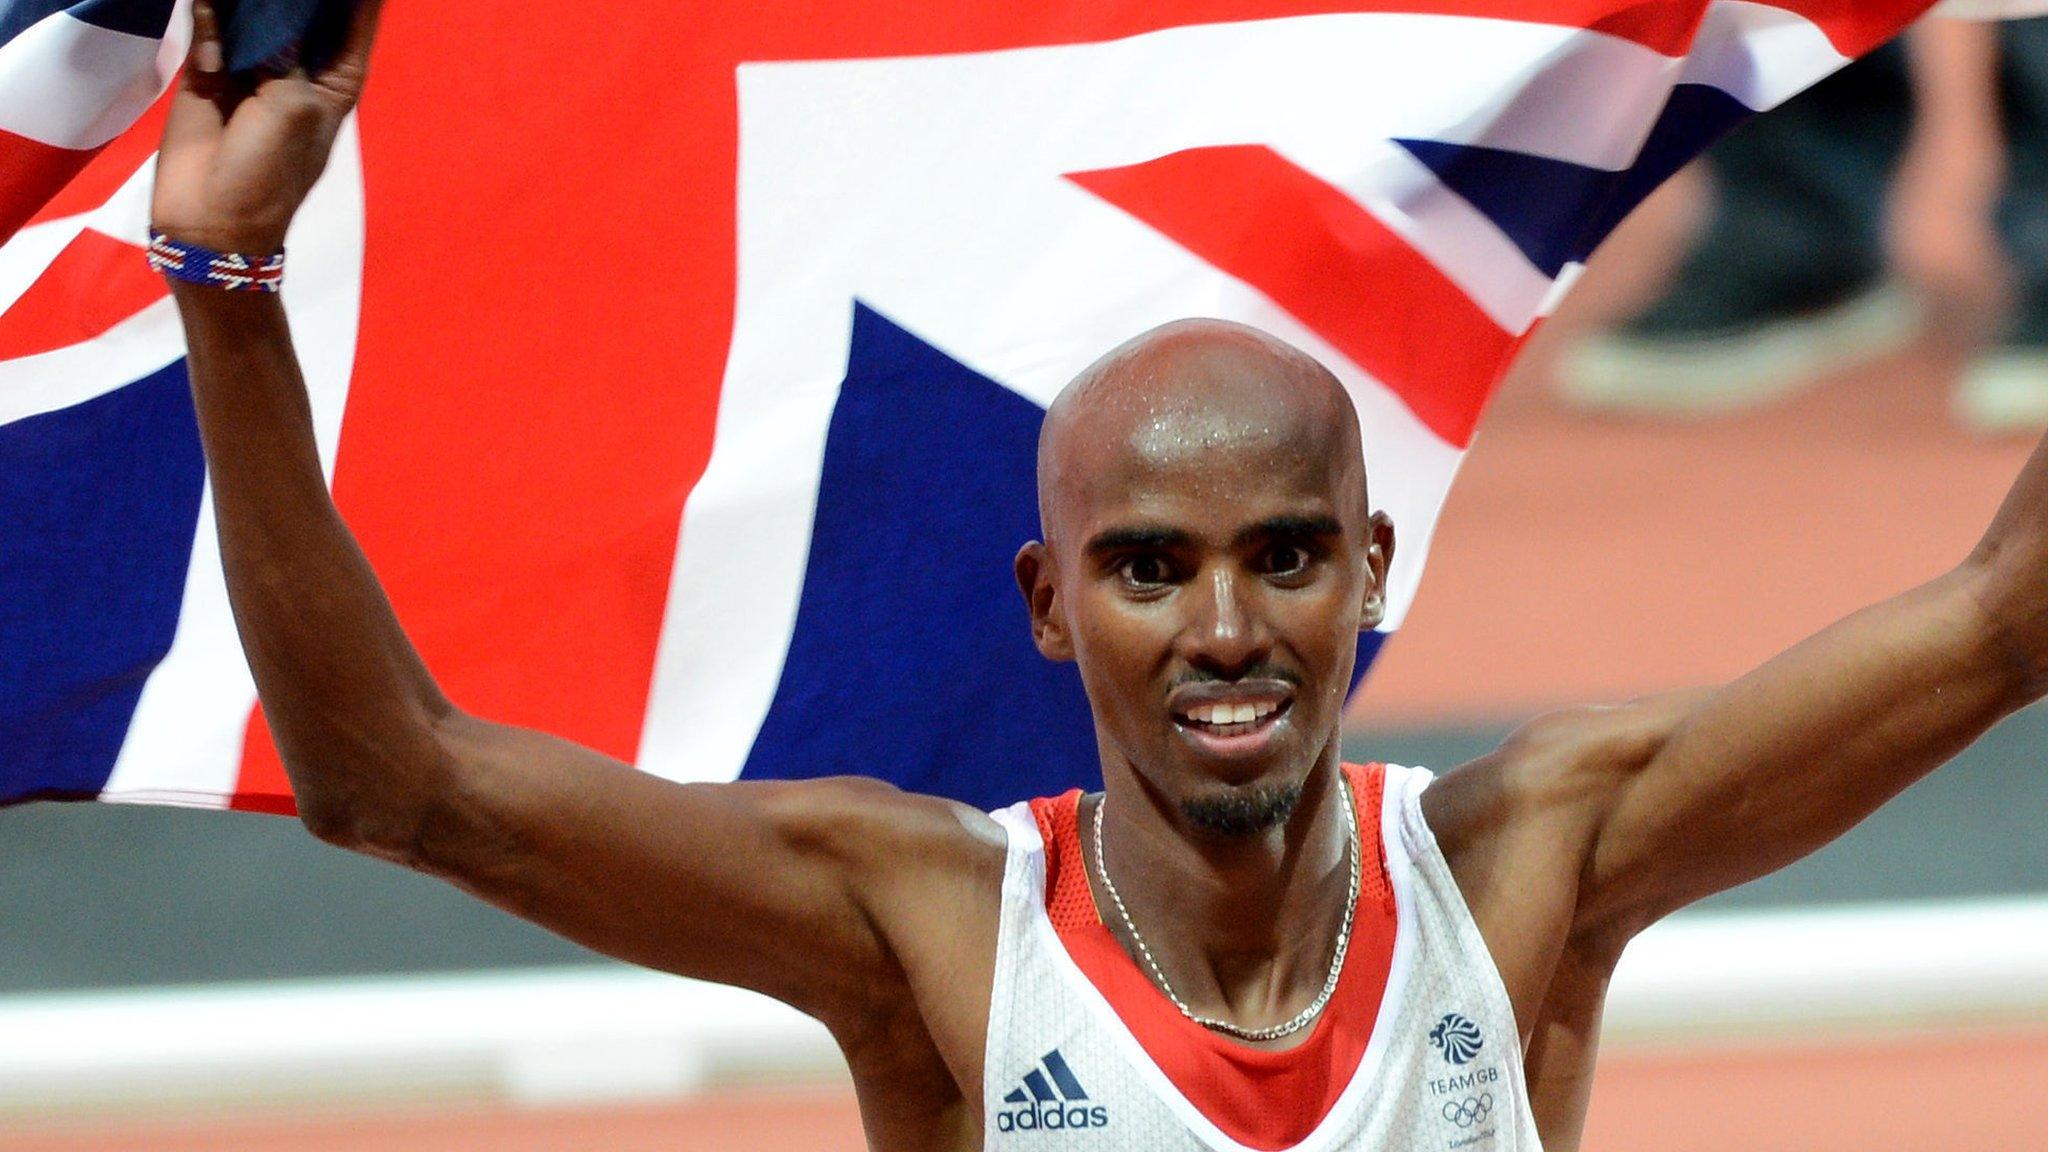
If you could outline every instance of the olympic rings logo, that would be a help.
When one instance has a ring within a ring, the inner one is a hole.
[[[1462,1128],[1468,1128],[1485,1120],[1490,1114],[1494,1101],[1490,1093],[1484,1093],[1477,1097],[1468,1097],[1462,1100],[1446,1101],[1442,1108],[1444,1118]]]

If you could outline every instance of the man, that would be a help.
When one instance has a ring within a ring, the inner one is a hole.
[[[1379,621],[1394,526],[1370,508],[1354,410],[1330,374],[1296,350],[1240,326],[1191,321],[1144,335],[1090,367],[1048,412],[1039,457],[1044,538],[1021,549],[1015,567],[1040,651],[1078,664],[1092,707],[1107,790],[986,814],[861,780],[678,786],[564,741],[469,716],[443,697],[411,648],[324,488],[298,370],[277,298],[190,282],[200,253],[273,253],[365,79],[376,5],[370,3],[333,66],[250,85],[220,73],[220,49],[204,4],[191,67],[166,129],[153,210],[159,260],[176,279],[234,611],[306,824],[322,838],[427,871],[598,950],[649,966],[761,990],[824,1020],[844,1049],[876,1148],[1205,1147],[1574,1147],[1580,1137],[1606,980],[1628,939],[1668,911],[1787,863],[1835,837],[2048,684],[2048,457],[2032,460],[1982,544],[1950,574],[1839,624],[1729,687],[1547,717],[1429,787],[1426,772],[1338,765],[1338,723],[1359,632]]]

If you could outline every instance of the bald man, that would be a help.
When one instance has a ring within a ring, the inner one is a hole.
[[[1027,802],[992,815],[863,780],[677,786],[565,741],[469,716],[443,696],[411,647],[325,490],[298,368],[276,297],[175,281],[231,595],[246,650],[306,823],[321,838],[424,870],[600,951],[648,966],[763,991],[823,1020],[845,1050],[871,1145],[886,1149],[1060,1148],[1572,1149],[1580,1140],[1604,990],[1623,946],[1648,923],[1700,897],[1770,871],[1828,842],[2048,685],[2048,462],[2037,452],[1978,548],[1941,578],[1840,623],[1727,687],[1541,718],[1486,757],[1445,774],[1338,762],[1338,727],[1358,632],[1379,622],[1395,527],[1371,509],[1353,407],[1326,369],[1265,334],[1212,321],[1177,324],[1139,337],[1084,372],[1047,415],[1040,458],[1043,538],[1018,552],[1015,569],[1039,650],[1078,665],[1091,704],[1106,791]],[[365,75],[374,4],[331,70],[243,87],[222,78],[208,11],[164,140],[152,217],[167,243],[261,256],[277,249]]]

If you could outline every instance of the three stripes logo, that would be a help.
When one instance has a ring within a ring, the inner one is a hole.
[[[1090,1099],[1058,1049],[1046,1054],[1022,1079],[1021,1084],[1002,1099],[1005,1107],[996,1114],[996,1126],[1000,1132],[1033,1131],[1055,1131],[1106,1127],[1110,1119],[1106,1106],[1089,1103]]]

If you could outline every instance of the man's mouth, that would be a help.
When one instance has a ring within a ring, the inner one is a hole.
[[[1225,759],[1257,758],[1265,754],[1290,713],[1295,688],[1285,681],[1263,680],[1256,681],[1212,682],[1185,685],[1170,696],[1168,706],[1178,732],[1206,757]]]
[[[1176,713],[1176,719],[1183,725],[1218,736],[1233,736],[1253,732],[1264,726],[1264,722],[1286,710],[1289,701],[1260,700],[1255,702],[1221,702],[1196,706],[1184,712]]]

